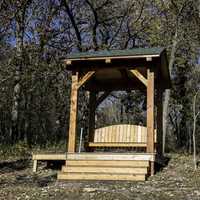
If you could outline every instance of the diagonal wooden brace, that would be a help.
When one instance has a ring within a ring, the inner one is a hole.
[[[78,89],[92,77],[95,73],[95,71],[91,71],[87,72],[78,82],[78,86],[77,84]]]
[[[130,70],[131,73],[135,76],[147,87],[147,80],[138,70],[134,69],[135,70]]]

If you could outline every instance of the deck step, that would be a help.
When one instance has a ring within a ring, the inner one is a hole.
[[[148,169],[151,161],[154,161],[154,154],[142,153],[101,153],[67,153],[66,164],[62,168],[61,172],[57,175],[59,180],[121,180],[140,181],[144,181],[148,173]]]
[[[105,166],[126,167],[148,167],[149,165],[149,161],[143,160],[125,160],[126,161],[122,160],[102,160],[104,161],[100,160],[67,160],[66,165],[67,163],[67,166],[99,166]]]
[[[88,166],[80,167],[75,167],[65,166],[62,168],[62,172],[73,173],[91,173],[103,173],[112,174],[110,173],[117,174],[147,174],[147,168],[142,167],[140,168],[122,167],[86,167]]]
[[[155,159],[155,154],[150,154],[144,153],[146,154],[140,154],[116,153],[79,153],[81,154],[75,153],[68,153],[67,156],[67,160],[125,160],[130,161],[135,160],[150,161],[154,161]]]
[[[139,181],[145,181],[145,174],[112,174],[94,173],[64,173],[60,172],[62,173],[58,173],[58,180],[122,180]]]

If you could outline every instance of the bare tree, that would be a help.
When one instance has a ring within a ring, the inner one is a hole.
[[[196,152],[196,127],[197,119],[200,113],[200,112],[198,109],[197,111],[196,104],[197,99],[199,92],[200,91],[197,91],[194,96],[193,99],[193,136],[192,134],[193,142],[193,157],[194,167],[195,171],[197,169],[197,165]]]

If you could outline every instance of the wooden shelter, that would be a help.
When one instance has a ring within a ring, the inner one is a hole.
[[[65,61],[67,69],[72,72],[71,97],[70,117],[68,137],[68,141],[66,159],[66,164],[58,175],[58,179],[62,179],[66,180],[71,179],[106,180],[145,180],[146,175],[154,173],[154,164],[156,155],[162,155],[162,98],[164,90],[170,88],[170,78],[166,50],[163,48],[135,48],[137,49],[125,50],[101,51],[94,52],[78,53],[69,55]],[[147,127],[136,125],[128,125],[120,124],[95,130],[95,111],[98,105],[109,95],[111,91],[126,90],[139,90],[146,91],[147,99]],[[89,141],[87,141],[87,146],[90,152],[76,153],[76,147],[77,125],[78,101],[78,95],[79,89],[84,86],[85,91],[89,91]],[[122,148],[131,147],[142,147],[146,149],[144,153],[132,153],[128,152],[118,153],[106,152],[98,153],[90,150],[96,147],[118,147]],[[155,121],[155,106],[157,112]],[[99,97],[99,92],[104,93]]]

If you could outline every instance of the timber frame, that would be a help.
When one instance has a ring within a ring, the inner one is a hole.
[[[163,92],[171,87],[166,50],[163,48],[147,48],[143,49],[119,50],[84,53],[70,54],[65,61],[66,68],[72,72],[71,94],[70,113],[70,117],[67,149],[67,153],[76,153],[76,147],[77,124],[78,102],[78,93],[80,88],[84,86],[85,90],[89,91],[89,108],[90,112],[89,121],[89,142],[94,141],[95,123],[95,111],[97,107],[112,91],[123,90],[141,90],[146,91],[147,99],[147,137],[146,152],[151,154],[156,153],[162,156],[162,100]],[[155,150],[154,135],[155,127],[157,130],[157,141],[156,148]],[[151,163],[151,174],[154,174],[154,162]],[[103,93],[99,98],[97,94],[102,91]],[[155,116],[155,107],[157,107],[157,113]]]

